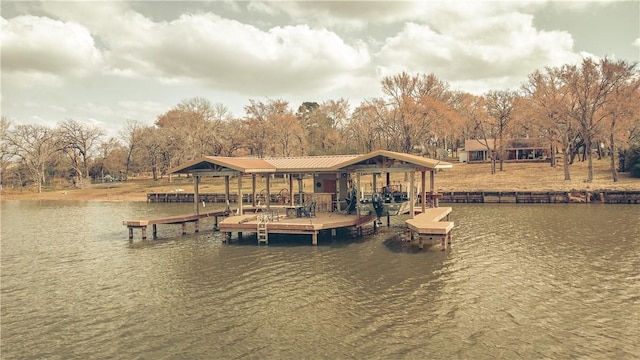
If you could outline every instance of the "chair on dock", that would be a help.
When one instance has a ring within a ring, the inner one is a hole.
[[[301,209],[302,211],[302,216],[307,217],[315,217],[316,215],[316,201],[312,201],[308,207],[306,206],[305,206]]]

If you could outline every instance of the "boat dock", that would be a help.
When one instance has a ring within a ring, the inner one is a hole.
[[[269,234],[276,234],[310,235],[312,244],[317,246],[318,242],[318,236],[321,231],[331,231],[332,236],[335,236],[337,228],[354,228],[361,236],[362,232],[362,226],[367,223],[372,222],[374,227],[377,228],[377,219],[376,215],[350,215],[335,213],[318,213],[313,217],[303,217],[280,215],[275,216],[265,213],[256,213],[229,217],[220,222],[219,229],[225,234],[224,238],[226,242],[231,241],[231,236],[234,232],[238,234],[238,238],[242,238],[243,233],[257,233],[258,243],[268,244]]]
[[[193,176],[193,194],[183,194],[164,198],[169,201],[187,199],[194,203],[194,214],[147,220],[131,220],[123,222],[129,231],[129,240],[133,239],[133,230],[139,227],[145,240],[148,225],[153,226],[153,237],[157,236],[157,224],[180,224],[184,235],[187,222],[193,222],[197,233],[200,218],[215,217],[216,224],[213,228],[224,232],[224,240],[229,242],[234,231],[241,238],[243,232],[257,233],[258,243],[268,244],[270,234],[311,235],[312,245],[317,245],[319,232],[327,230],[334,236],[339,228],[355,230],[361,236],[364,223],[372,222],[374,231],[377,229],[379,217],[384,216],[387,199],[393,198],[396,203],[391,177],[391,173],[403,173],[408,183],[403,194],[401,186],[399,197],[403,201],[399,203],[398,214],[408,213],[412,220],[407,222],[412,235],[448,238],[450,243],[453,223],[440,221],[450,213],[451,208],[437,209],[440,196],[435,190],[435,175],[438,170],[451,168],[452,164],[439,160],[425,158],[418,155],[377,150],[365,154],[355,155],[308,156],[278,158],[230,157],[211,156],[194,159],[169,170],[169,174],[185,174]],[[203,177],[224,178],[224,196],[214,197],[215,201],[225,201],[228,210],[200,214],[199,204],[206,201],[200,196],[199,185]],[[289,185],[280,190],[274,199],[271,192],[271,180],[282,176]],[[372,193],[364,194],[365,176],[371,176]],[[244,179],[251,180],[250,196],[245,196]],[[304,191],[305,177],[312,180],[312,191]],[[148,198],[150,202],[158,202],[162,196],[151,193]],[[232,179],[237,182],[237,191],[233,195],[230,188]],[[235,200],[237,211],[230,211],[229,204]],[[258,192],[258,181],[264,182],[264,188]],[[224,220],[218,223],[219,216],[226,216]],[[424,199],[417,208],[418,199]],[[389,208],[386,212],[389,225]],[[422,213],[416,219],[415,212]],[[417,173],[420,177],[418,184],[416,180]]]
[[[410,239],[413,240],[415,235],[418,234],[419,245],[422,250],[423,246],[423,237],[429,238],[429,240],[440,239],[441,241],[442,250],[446,250],[447,245],[451,245],[452,237],[452,231],[454,226],[454,222],[449,221],[449,215],[452,211],[452,207],[439,207],[437,208],[429,208],[418,214],[414,218],[406,220],[405,222],[410,232]]]

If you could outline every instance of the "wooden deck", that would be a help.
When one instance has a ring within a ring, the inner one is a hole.
[[[441,220],[448,220],[452,209],[451,207],[440,207],[436,208],[427,208],[424,213],[420,213],[413,218],[405,221],[411,233],[411,239],[414,239],[414,234],[418,234],[420,248],[423,248],[423,240],[422,236],[429,238],[430,240],[437,239],[441,239],[442,250],[447,249],[447,244],[450,245],[452,240],[452,230],[454,226],[454,222]]]
[[[186,223],[193,222],[194,224],[194,232],[199,232],[199,220],[205,218],[214,217],[216,226],[218,222],[218,217],[227,216],[228,211],[216,211],[214,212],[210,212],[198,214],[193,214],[176,216],[141,220],[129,220],[123,221],[123,225],[127,226],[129,233],[129,240],[133,240],[133,233],[135,228],[141,229],[141,233],[142,239],[146,239],[147,237],[146,231],[148,226],[152,225],[153,233],[153,238],[157,238],[157,225],[162,224],[180,224],[182,227],[182,235],[186,234]]]
[[[375,215],[349,215],[337,213],[317,213],[315,217],[286,217],[284,214],[266,221],[264,215],[258,214],[250,214],[238,216],[231,216],[220,222],[219,227],[220,231],[225,232],[225,241],[230,241],[231,237],[231,233],[236,232],[240,238],[243,232],[257,233],[259,242],[268,243],[268,234],[280,234],[311,235],[313,245],[317,245],[319,232],[325,230],[331,230],[333,236],[337,228],[347,228],[352,227],[357,229],[361,233],[363,224],[370,222],[377,226]]]

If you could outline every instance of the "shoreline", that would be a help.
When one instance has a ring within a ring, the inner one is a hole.
[[[584,189],[578,190],[573,189],[565,191],[547,191],[543,190],[535,191],[506,191],[502,190],[464,191],[446,191],[438,192],[438,202],[447,204],[460,203],[524,203],[528,204],[537,203],[596,203],[619,204],[640,204],[640,190],[620,190],[604,189],[588,190]],[[184,192],[150,193],[134,196],[130,194],[124,197],[118,196],[93,197],[87,196],[66,196],[69,192],[47,192],[39,194],[13,194],[0,196],[0,201],[84,201],[107,202],[136,202],[159,203],[193,203],[193,192]],[[220,199],[224,198],[224,193],[199,193],[199,201],[211,204],[225,204]],[[243,203],[250,204],[252,199],[246,193]],[[238,201],[234,193],[230,195],[233,204]],[[278,204],[274,194],[271,204]]]
[[[629,173],[620,173],[618,182],[612,182],[608,159],[594,161],[594,178],[592,182],[585,182],[587,165],[583,162],[570,165],[571,180],[564,180],[564,172],[562,166],[550,167],[548,163],[507,163],[503,170],[491,175],[488,163],[471,164],[456,163],[453,168],[437,172],[435,179],[435,191],[440,194],[455,193],[519,193],[561,193],[590,194],[620,192],[640,192],[640,179],[630,177]],[[53,200],[58,201],[70,200],[89,201],[113,201],[148,202],[148,193],[169,193],[182,194],[193,193],[192,179],[184,176],[174,176],[171,181],[166,177],[155,181],[150,178],[133,177],[125,182],[98,183],[88,184],[81,188],[71,188],[65,180],[57,179],[41,193],[36,193],[32,188],[12,189],[5,186],[0,193],[0,201],[20,200],[31,201]],[[203,180],[200,185],[200,194],[215,193],[224,193],[224,185],[222,181],[209,178]],[[270,184],[273,194],[289,187],[283,179],[273,179]],[[391,179],[394,185],[406,186],[408,181],[399,176]],[[264,178],[258,178],[256,193],[263,191],[266,185]],[[313,179],[307,179],[304,184],[305,193],[313,188]],[[364,191],[371,191],[371,180],[365,178],[363,184]],[[243,194],[249,194],[253,191],[248,183],[243,190]],[[231,189],[231,194],[237,192]]]

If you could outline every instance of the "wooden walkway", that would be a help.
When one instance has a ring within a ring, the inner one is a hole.
[[[414,234],[417,234],[419,238],[419,245],[422,250],[423,246],[423,240],[422,236],[429,238],[430,240],[437,239],[441,239],[442,250],[446,250],[447,244],[450,245],[452,240],[452,230],[454,226],[454,222],[441,220],[448,220],[452,209],[451,207],[440,207],[436,208],[427,208],[424,213],[420,213],[413,218],[405,221],[410,231],[410,237],[412,241],[414,238]]]
[[[146,239],[147,237],[146,231],[148,226],[152,226],[154,240],[157,236],[157,225],[164,224],[180,224],[182,227],[182,235],[186,234],[186,223],[193,222],[196,234],[199,230],[199,220],[204,218],[215,217],[215,227],[218,223],[218,217],[227,216],[229,212],[225,210],[221,211],[217,211],[199,214],[193,214],[176,216],[160,218],[140,220],[129,220],[123,221],[123,225],[127,226],[129,233],[129,240],[133,240],[133,235],[134,229],[138,228],[141,229],[141,233],[142,239]]]
[[[325,230],[330,230],[334,236],[337,228],[354,228],[362,235],[362,226],[367,223],[372,222],[377,228],[376,215],[349,215],[337,213],[318,213],[313,217],[288,217],[282,215],[269,219],[261,214],[251,214],[229,217],[220,222],[219,227],[220,231],[225,233],[225,241],[230,241],[232,232],[238,233],[238,239],[245,232],[258,234],[258,241],[267,244],[269,234],[278,234],[311,235],[313,245],[317,245],[319,232]]]

